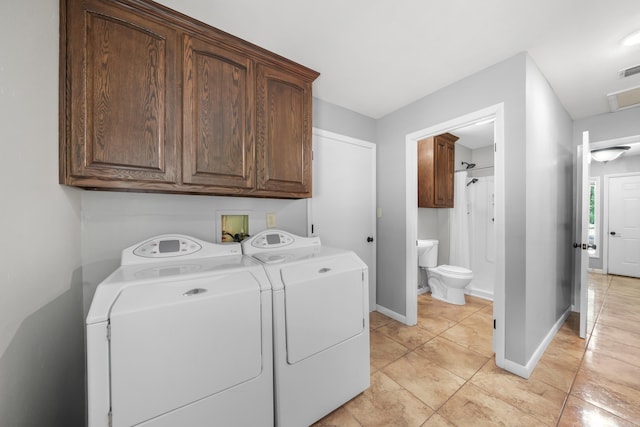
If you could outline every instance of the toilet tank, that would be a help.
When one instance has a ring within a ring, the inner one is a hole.
[[[436,267],[438,260],[438,248],[439,240],[423,240],[427,245],[427,249],[418,259],[418,265],[421,267]]]

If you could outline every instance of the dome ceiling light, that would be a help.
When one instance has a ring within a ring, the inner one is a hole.
[[[615,146],[606,148],[591,150],[591,155],[592,159],[601,162],[606,163],[616,159],[626,152],[631,147],[627,146]]]
[[[620,43],[624,46],[634,46],[640,44],[640,30],[639,30],[625,37]]]

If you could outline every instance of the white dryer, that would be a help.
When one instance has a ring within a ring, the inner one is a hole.
[[[252,255],[262,263],[272,284],[273,305],[275,407],[276,425],[280,427],[297,427],[310,425],[368,388],[370,382],[368,298],[368,269],[365,263],[352,252],[322,246],[319,237],[305,238],[281,230],[267,230],[241,242],[244,255]]]
[[[273,426],[272,307],[271,288],[263,267],[251,258],[242,255],[239,244],[215,244],[180,235],[162,235],[123,250],[121,266],[98,286],[87,317],[88,423],[90,427],[149,426]]]

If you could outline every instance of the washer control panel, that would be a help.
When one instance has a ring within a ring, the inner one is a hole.
[[[145,242],[134,249],[133,254],[139,256],[149,258],[162,258],[188,255],[197,252],[202,249],[202,246],[194,240],[185,237],[173,236],[163,237],[155,238]]]
[[[283,251],[290,252],[305,248],[321,247],[320,238],[316,236],[312,237],[301,237],[282,230],[274,229],[269,229],[258,233],[251,237],[241,242],[243,254],[255,256],[261,253],[270,253],[269,259],[263,257],[259,260],[263,262],[273,263],[286,261],[280,253],[274,255],[273,252],[279,252]]]
[[[275,231],[265,233],[258,236],[251,242],[252,246],[259,248],[279,248],[287,246],[293,243],[294,239],[291,235],[280,232]]]

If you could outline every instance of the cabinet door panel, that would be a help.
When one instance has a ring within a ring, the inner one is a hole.
[[[252,188],[255,181],[253,133],[253,95],[254,91],[252,63],[248,58],[204,41],[185,35],[184,94],[183,182],[188,183],[241,188],[245,189]]]
[[[441,138],[436,138],[435,145],[435,157],[437,161],[435,164],[435,176],[434,199],[434,206],[441,207],[448,207],[447,202],[450,197],[449,176],[452,173],[450,169],[449,164],[451,158],[449,154],[449,144]]]
[[[311,83],[259,64],[257,82],[258,88],[257,137],[257,147],[258,189],[283,193],[299,197],[311,197]]]
[[[418,141],[418,206],[429,208],[453,208],[455,146],[455,142],[458,138],[452,134],[446,133]]]
[[[71,87],[72,110],[71,129],[73,149],[71,153],[71,175],[111,179],[174,182],[176,176],[175,153],[177,143],[175,114],[171,106],[175,104],[176,92],[174,88],[176,48],[176,36],[175,31],[112,5],[88,1],[83,9],[78,7],[72,17],[75,21],[70,37],[84,38],[84,43],[73,43],[71,68],[74,82],[83,83]]]

